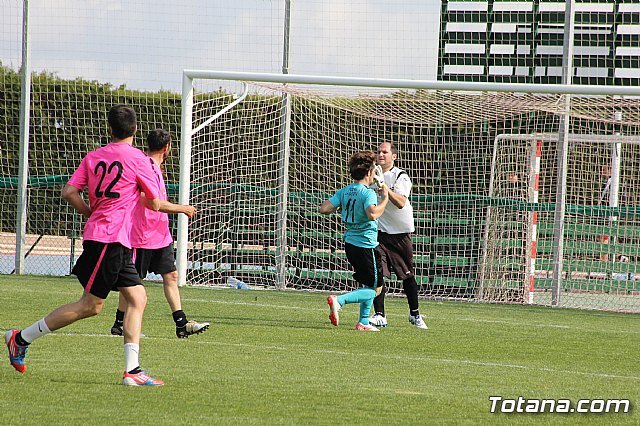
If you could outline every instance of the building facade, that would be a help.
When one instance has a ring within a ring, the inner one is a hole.
[[[562,84],[563,45],[565,34],[565,2],[536,0],[510,1],[489,0],[483,1],[454,1],[442,0],[439,51],[438,79],[445,81],[481,81],[488,82]],[[640,86],[640,3],[636,0],[575,0],[574,48],[572,80],[573,84]]]

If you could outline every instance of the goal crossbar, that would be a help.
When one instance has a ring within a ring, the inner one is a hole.
[[[393,79],[384,79],[349,77],[288,74],[242,72],[200,70],[186,68],[183,72],[184,77],[190,79],[209,79],[243,81],[320,85],[351,86],[361,87],[427,90],[459,91],[482,92],[486,91],[495,92],[583,95],[621,96],[640,96],[640,86],[600,86],[557,84],[498,83],[441,81],[429,80]]]

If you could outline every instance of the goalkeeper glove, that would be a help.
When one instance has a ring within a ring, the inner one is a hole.
[[[384,174],[380,165],[376,165],[374,169],[374,182],[378,187],[382,187],[385,183],[384,178]]]

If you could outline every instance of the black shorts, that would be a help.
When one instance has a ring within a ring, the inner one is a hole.
[[[406,233],[400,234],[389,234],[379,231],[378,236],[379,247],[382,253],[382,261],[384,276],[390,278],[392,270],[400,280],[404,280],[415,275],[413,256],[413,246],[410,234]]]
[[[134,257],[135,267],[138,272],[140,278],[144,279],[147,275],[150,272],[161,275],[177,270],[175,262],[175,257],[172,243],[169,246],[158,249],[150,249],[138,248],[134,249]]]
[[[353,266],[354,270],[353,279],[367,287],[374,288],[384,286],[381,256],[378,248],[363,248],[345,242],[345,252],[349,263]]]
[[[132,250],[125,247],[118,243],[107,243],[85,240],[83,244],[83,251],[73,268],[72,272],[78,279],[87,292],[102,299],[106,299],[110,291],[117,291],[117,287],[128,287],[142,284],[131,258]]]

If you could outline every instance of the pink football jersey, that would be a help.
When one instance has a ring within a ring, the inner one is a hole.
[[[157,181],[157,177],[152,168],[153,161],[141,151],[125,142],[116,142],[88,153],[67,183],[81,190],[87,189],[89,202],[92,212],[84,228],[83,239],[107,243],[117,242],[131,249],[130,237],[133,212],[140,198],[141,190],[151,199],[159,197]]]
[[[168,214],[161,212],[156,212],[146,208],[141,200],[137,205],[133,214],[133,220],[131,236],[131,243],[134,248],[155,249],[163,248],[172,244],[173,240],[170,232]],[[153,168],[156,175],[156,180],[157,190],[160,199],[165,201],[168,200],[165,183],[162,172],[157,164],[153,161]]]

